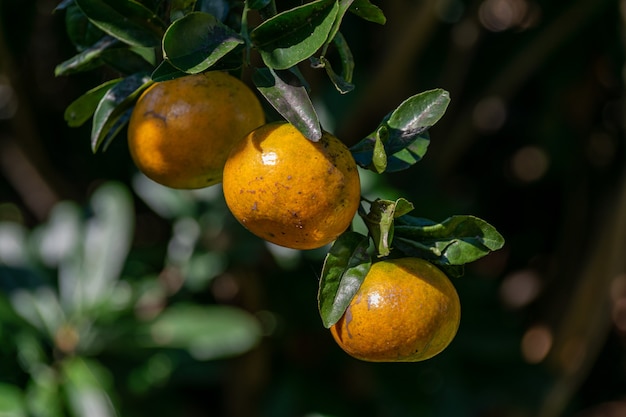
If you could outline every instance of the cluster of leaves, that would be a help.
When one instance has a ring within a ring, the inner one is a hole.
[[[226,0],[65,0],[57,7],[66,11],[68,34],[78,49],[78,54],[57,66],[56,75],[64,75],[108,65],[123,75],[89,91],[68,107],[65,117],[70,125],[79,126],[93,117],[91,140],[93,151],[106,146],[125,126],[136,98],[152,83],[209,70],[227,70],[250,69],[255,87],[278,112],[313,142],[322,136],[322,127],[310,99],[307,84],[297,67],[306,61],[315,68],[323,69],[340,94],[351,92],[354,63],[350,49],[340,30],[345,14],[350,13],[371,22],[384,25],[386,19],[382,11],[367,0],[317,0],[279,12],[273,0],[248,0],[241,6]],[[414,206],[404,198],[396,201],[378,200],[370,203],[367,211],[362,207],[359,214],[367,226],[368,236],[350,231],[338,239],[327,255],[320,282],[319,305],[323,323],[329,327],[341,316],[371,265],[373,243],[375,258],[394,256],[415,256],[427,259],[443,268],[451,276],[461,276],[463,265],[502,247],[504,239],[491,225],[473,216],[455,216],[440,223],[407,215]],[[429,145],[429,129],[444,115],[450,100],[447,91],[436,89],[411,96],[384,117],[377,128],[350,149],[358,165],[380,174],[407,169],[423,158]],[[336,73],[327,56],[330,48],[335,48],[342,70]],[[260,55],[263,67],[252,67],[250,56],[253,51]],[[252,12],[261,22],[253,27],[247,23]]]
[[[324,69],[333,83],[342,94],[353,89],[351,82],[354,63],[348,44],[339,30],[345,14],[350,12],[371,22],[385,23],[385,18],[380,9],[366,0],[317,0],[278,13],[273,0],[249,0],[241,8],[233,0],[63,0],[55,10],[65,10],[67,32],[78,53],[56,67],[57,76],[92,70],[102,66],[110,67],[121,75],[87,92],[68,107],[65,120],[72,126],[80,126],[93,117],[91,138],[92,150],[104,149],[126,124],[136,99],[151,83],[210,70],[228,70],[251,69],[256,88],[282,116],[297,127],[311,140],[319,140],[322,128],[309,96],[308,87],[297,66],[308,59],[315,68]],[[337,51],[341,62],[341,73],[334,71],[326,54],[331,47]],[[264,67],[256,68],[251,67],[250,55],[253,50],[261,56]],[[254,13],[262,22],[254,27],[248,24],[248,16]]]
[[[253,314],[234,306],[198,303],[190,296],[205,289],[209,281],[222,271],[218,253],[209,256],[199,248],[200,235],[189,232],[200,228],[189,214],[195,212],[199,204],[177,190],[167,190],[155,184],[137,183],[136,190],[150,206],[156,198],[160,203],[154,208],[172,221],[174,228],[165,261],[166,269],[182,271],[188,281],[176,294],[166,291],[152,273],[128,275],[127,264],[132,244],[135,220],[132,196],[124,185],[107,182],[96,189],[86,207],[67,201],[60,202],[53,208],[48,221],[30,231],[20,223],[0,221],[0,326],[5,352],[15,348],[20,360],[7,361],[2,371],[8,375],[24,373],[17,379],[27,381],[24,385],[13,385],[13,377],[0,382],[0,415],[20,416],[98,415],[105,417],[117,417],[115,398],[121,382],[134,392],[145,392],[169,381],[177,361],[193,360],[196,368],[200,362],[238,355],[256,346],[262,335],[261,323]],[[114,383],[109,367],[101,359],[109,354],[128,361],[129,352],[139,352],[124,377],[117,375]],[[169,298],[182,293],[188,296],[173,303]],[[179,352],[186,352],[190,359],[180,359]],[[135,255],[134,261],[142,263]]]

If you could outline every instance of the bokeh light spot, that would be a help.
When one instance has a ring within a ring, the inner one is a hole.
[[[528,304],[534,300],[540,292],[541,286],[541,280],[537,273],[532,270],[528,269],[512,273],[505,277],[500,288],[500,296],[506,306],[513,308],[519,308]]]
[[[523,357],[528,363],[535,364],[541,362],[548,355],[553,343],[553,336],[551,331],[546,325],[539,324],[529,328],[525,333],[522,339],[521,348]]]
[[[507,117],[507,111],[504,101],[499,97],[495,96],[491,96],[483,99],[476,104],[473,114],[473,121],[475,126],[480,130],[488,132],[498,131],[504,124]]]
[[[513,176],[518,180],[527,183],[537,181],[545,175],[549,167],[550,163],[549,157],[546,152],[542,148],[535,146],[525,146],[520,149],[512,156],[510,168]]]

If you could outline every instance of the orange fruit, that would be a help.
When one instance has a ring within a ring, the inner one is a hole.
[[[128,143],[131,156],[138,169],[154,181],[172,188],[193,189],[213,185],[221,181],[223,167],[230,150],[249,132],[265,123],[264,112],[255,94],[240,80],[224,72],[213,71],[205,73],[187,76],[153,84],[139,98],[133,110],[128,127]]]
[[[318,248],[334,240],[349,227],[360,203],[360,182],[356,164],[348,148],[337,138],[325,131],[319,142],[313,142],[304,137],[297,128],[287,123],[279,122],[265,125],[253,131],[233,149],[224,167],[223,190],[226,202],[234,217],[252,233],[270,242],[286,247],[297,249],[311,249]]]
[[[340,320],[330,328],[331,334],[340,347],[351,356],[365,361],[378,362],[414,362],[428,359],[440,353],[450,344],[457,332],[460,321],[460,301],[454,286],[442,271],[427,261],[415,257],[380,261],[374,263]]]

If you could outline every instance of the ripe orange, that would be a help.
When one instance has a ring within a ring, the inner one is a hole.
[[[342,349],[353,357],[366,361],[377,362],[414,362],[429,359],[444,350],[455,337],[460,321],[460,301],[454,286],[443,272],[427,261],[416,258],[402,258],[374,263],[341,319],[330,328],[332,336]]]
[[[281,122],[267,124],[253,131],[233,149],[224,167],[223,190],[227,205],[237,220],[251,232],[268,241],[283,246],[296,249],[311,249],[318,248],[334,240],[349,227],[360,203],[360,182],[356,164],[348,148],[337,138],[326,132],[318,142],[309,141],[291,124]]]
[[[224,163],[232,147],[251,131],[265,123],[264,112],[255,94],[240,80],[224,72],[213,71],[205,73],[187,76],[153,84],[139,98],[132,113],[128,128],[128,142],[130,153],[139,170],[154,181],[173,188],[189,189],[206,187],[221,182]]]

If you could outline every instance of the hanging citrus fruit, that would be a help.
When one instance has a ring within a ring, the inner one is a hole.
[[[233,149],[224,167],[223,191],[227,205],[239,222],[254,234],[272,243],[295,249],[309,249],[318,248],[334,240],[349,227],[360,203],[360,185],[357,167],[348,148],[337,138],[326,132],[318,142],[309,141],[293,125],[281,122],[267,124],[253,131]]]
[[[130,153],[136,165],[146,176],[159,183],[174,188],[190,189],[206,187],[220,182],[225,161],[231,149],[249,132],[265,123],[264,112],[255,94],[240,80],[224,72],[212,71],[205,73],[187,76],[153,84],[139,98],[132,113],[128,128],[128,141]]]
[[[456,334],[460,321],[460,301],[454,286],[443,272],[427,261],[415,257],[380,261],[373,264],[355,295],[340,320],[330,328],[333,338],[345,352],[358,359],[375,362],[414,362],[428,359],[440,353],[450,344]]]

